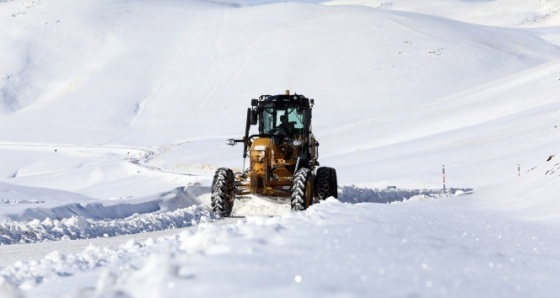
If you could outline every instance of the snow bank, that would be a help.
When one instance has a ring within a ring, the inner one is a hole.
[[[68,204],[50,209],[46,208],[27,208],[22,214],[0,222],[0,244],[30,243],[48,241],[84,239],[102,237],[109,237],[121,235],[180,228],[197,224],[201,221],[207,221],[215,218],[210,209],[209,187],[192,186],[185,188],[180,188],[162,194],[153,199],[139,200],[136,204],[122,203],[113,203],[106,206],[100,203],[82,205],[78,204]],[[435,199],[473,192],[472,189],[450,189],[446,191],[439,190],[401,189],[391,187],[387,189],[379,189],[359,188],[355,186],[343,186],[339,195],[339,201],[356,204],[364,202],[383,203],[399,202],[407,200]],[[233,216],[272,215],[281,215],[290,212],[289,204],[268,201],[271,199],[255,197],[237,198],[234,207]]]
[[[127,218],[108,220],[96,220],[75,216],[59,220],[48,218],[42,221],[37,219],[29,222],[19,222],[8,220],[0,221],[0,244],[30,243],[34,242],[83,239],[102,237],[108,237],[169,229],[174,229],[198,224],[201,221],[207,221],[215,218],[211,210],[206,207],[197,206],[193,206],[188,208],[169,211],[154,212],[146,214],[135,214]]]
[[[436,199],[472,193],[474,189],[468,188],[451,188],[446,190],[440,189],[402,189],[394,187],[388,187],[385,189],[378,189],[362,188],[354,186],[342,186],[339,195],[339,200],[343,202],[354,203],[370,202],[371,203],[385,203],[400,202],[408,200],[425,199]]]
[[[168,192],[140,199],[133,200],[131,204],[125,201],[83,204],[79,203],[65,204],[50,208],[20,208],[18,213],[9,215],[9,219],[5,219],[0,222],[0,244],[30,243],[34,242],[83,239],[102,237],[108,237],[120,235],[179,228],[194,225],[201,221],[207,221],[215,218],[208,206],[201,205],[198,198],[209,191],[209,187],[195,186],[181,187]],[[35,188],[21,188],[23,189],[37,191]]]
[[[95,219],[111,219],[128,217],[136,213],[148,213],[161,210],[168,211],[200,204],[198,197],[210,191],[209,186],[192,185],[184,187],[178,187],[170,191],[138,198],[123,198],[111,200],[97,200],[73,193],[57,190],[13,185],[5,183],[0,183],[0,217],[20,221],[68,218],[74,216]]]

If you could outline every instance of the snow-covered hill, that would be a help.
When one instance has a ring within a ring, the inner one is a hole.
[[[560,154],[560,0],[436,1],[315,0],[290,2],[273,0],[205,1],[13,0],[0,2],[0,218],[0,243],[10,257],[0,272],[0,294],[38,296],[176,296],[178,292],[201,296],[260,296],[273,290],[273,296],[487,296],[553,296],[559,273],[556,265],[560,206],[555,196],[560,181],[558,161]],[[236,202],[237,221],[221,221],[208,212],[208,187],[216,167],[241,168],[241,148],[227,146],[224,140],[242,135],[249,100],[263,94],[277,94],[289,90],[315,99],[313,130],[320,142],[320,162],[337,168],[341,190],[340,201],[329,200],[301,214],[292,214],[285,206],[257,200]],[[186,229],[180,234],[107,247],[107,236],[118,243],[119,235],[152,232],[171,228]],[[82,252],[75,239],[88,239],[95,245]],[[462,189],[442,194],[443,166],[446,171],[446,186]],[[50,244],[26,244],[20,248],[15,243],[46,241]],[[18,263],[17,250],[37,252],[23,255]],[[76,245],[73,250],[65,250],[68,241]],[[372,204],[384,200],[391,205]]]
[[[432,0],[415,1],[413,0],[394,0],[390,1],[372,0],[334,0],[326,3],[336,5],[361,5],[373,7],[381,9],[409,11],[426,14],[439,16],[452,19],[459,20],[464,22],[503,27],[518,27],[529,28],[554,26],[558,26],[560,19],[560,1],[556,0],[528,0],[524,1],[514,0],[450,0],[446,1]]]

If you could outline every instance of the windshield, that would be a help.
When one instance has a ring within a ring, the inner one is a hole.
[[[280,118],[283,116],[287,116],[289,128],[294,131],[290,132],[295,135],[301,135],[304,124],[304,114],[299,112],[297,108],[276,109],[272,108],[264,108],[262,116],[263,122],[262,132],[267,133],[273,129],[280,126],[281,122]]]

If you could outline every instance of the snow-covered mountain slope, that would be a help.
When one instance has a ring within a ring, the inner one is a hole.
[[[406,142],[445,132],[490,122],[519,111],[556,101],[558,46],[541,39],[539,32],[474,25],[423,15],[361,7],[331,6],[297,3],[281,3],[243,7],[191,1],[144,2],[133,4],[99,1],[89,5],[51,1],[26,5],[18,0],[1,4],[13,17],[3,18],[4,47],[9,54],[2,58],[2,98],[1,139],[17,144],[48,143],[137,147],[150,147],[160,153],[158,161],[173,169],[212,166],[240,167],[238,150],[227,149],[222,139],[242,134],[245,109],[250,99],[266,93],[282,93],[286,88],[317,99],[314,121],[315,132],[322,144],[323,161],[340,169],[342,182],[372,185],[395,184],[412,187],[439,187],[437,175],[425,175],[439,170],[440,164],[479,163],[479,157],[449,158],[445,151],[435,160],[416,165],[382,158],[398,170],[398,177],[387,177],[386,171],[371,170],[367,177],[343,159],[357,154],[359,166],[379,165],[380,152],[369,152],[372,148]],[[62,188],[100,198],[128,196],[124,193],[101,193],[95,186],[97,174],[107,168],[95,165],[95,169],[81,177],[80,181],[65,187],[42,174],[28,185]],[[457,186],[478,186],[494,182],[492,176],[471,175],[455,182]],[[532,158],[518,155],[523,149],[507,149],[516,151],[509,164],[529,166],[549,152],[537,152]],[[25,160],[4,170],[7,177],[28,166]],[[419,154],[409,145],[397,158]],[[75,163],[61,170],[72,175],[79,170]],[[122,164],[116,170],[128,177],[132,172]],[[478,126],[471,134],[496,128]],[[501,168],[506,166],[490,161],[488,167]],[[480,148],[472,147],[462,156],[471,155]],[[502,111],[488,111],[489,106],[499,110],[505,104],[509,107]],[[504,138],[519,134],[512,129]],[[512,92],[516,88],[524,88],[525,93]],[[345,156],[340,160],[330,157],[341,154]],[[79,165],[92,162],[89,157]]]
[[[207,1],[11,0],[0,3],[0,244],[53,241],[39,250],[31,259],[7,265],[0,270],[0,295],[98,297],[176,296],[177,292],[208,297],[236,293],[257,296],[363,296],[553,297],[559,276],[556,263],[560,206],[556,201],[560,128],[560,2],[551,0],[441,1],[310,0],[291,2],[273,0]],[[315,99],[313,130],[320,143],[320,164],[337,168],[341,190],[339,202],[330,199],[300,214],[292,214],[286,205],[243,199],[235,204],[236,222],[224,222],[208,213],[208,187],[216,167],[241,168],[241,148],[227,146],[224,139],[242,136],[249,100],[263,94],[278,94],[287,89]],[[133,240],[125,246],[107,248],[106,237],[185,227],[189,231],[166,238],[157,233],[152,240]],[[94,243],[84,252],[50,253],[75,238]],[[441,192],[444,166],[446,187],[461,187],[449,193]],[[370,203],[400,201],[387,205]]]

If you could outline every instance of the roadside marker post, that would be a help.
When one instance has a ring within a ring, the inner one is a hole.
[[[446,185],[445,172],[445,165],[442,166],[443,182],[443,190],[445,193],[446,189]]]

